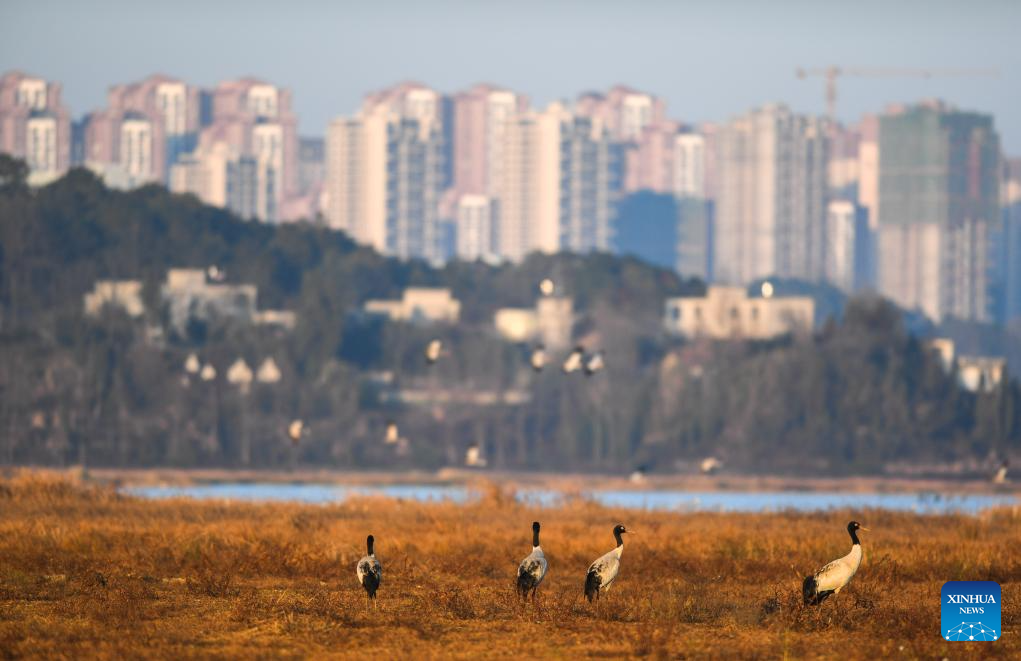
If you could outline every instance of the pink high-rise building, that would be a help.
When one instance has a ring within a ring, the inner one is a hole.
[[[341,117],[331,122],[327,133],[325,166],[326,218],[330,226],[348,232],[356,241],[373,247],[383,253],[403,258],[423,258],[432,261],[440,261],[438,208],[448,181],[443,97],[438,92],[417,83],[406,83],[366,96],[361,111],[352,117]]]
[[[580,95],[575,106],[575,112],[579,115],[600,119],[608,129],[612,138],[625,141],[639,141],[645,128],[651,125],[660,125],[666,120],[665,111],[665,102],[655,96],[618,84],[606,93],[588,92]]]
[[[468,90],[457,94],[453,97],[453,128],[452,132],[453,186],[460,195],[492,195],[501,176],[500,169],[504,160],[502,151],[508,124],[519,114],[526,111],[528,106],[527,97],[508,90],[481,83]]]
[[[681,127],[677,122],[663,121],[644,126],[636,140],[625,147],[625,160],[624,191],[629,193],[641,190],[647,190],[659,193],[669,193],[673,191],[674,167],[676,158],[675,145]]]
[[[237,80],[221,82],[212,93],[212,129],[227,139],[229,144],[240,153],[271,162],[279,169],[280,194],[284,197],[297,193],[297,169],[298,157],[297,118],[291,107],[291,91],[251,78]]]
[[[0,151],[24,159],[30,168],[29,182],[35,184],[44,184],[57,178],[67,170],[70,160],[70,115],[67,109],[61,102],[61,84],[30,76],[21,72],[13,71],[4,74],[0,81]]]
[[[193,193],[210,204],[227,207],[242,217],[271,222],[292,220],[312,215],[312,205],[299,194],[297,120],[291,108],[291,92],[255,79],[248,78],[222,82],[211,92],[211,122],[200,131],[195,149],[172,168],[170,185],[173,191]]]
[[[163,75],[154,75],[136,83],[114,86],[109,89],[107,107],[88,116],[85,123],[85,164],[102,174],[109,184],[122,187],[131,187],[150,182],[167,182],[171,165],[194,146],[200,123],[200,90],[180,80]]]

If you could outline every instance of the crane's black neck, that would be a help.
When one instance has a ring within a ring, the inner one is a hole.
[[[532,543],[533,547],[540,547],[539,534],[539,527],[534,525],[533,530]]]
[[[852,540],[852,545],[860,545],[860,542],[857,536],[856,531],[853,527],[847,529]]]
[[[624,543],[621,534],[618,530],[615,529],[613,533],[618,547],[623,546]]]
[[[367,555],[374,555],[374,538],[371,534],[367,539]]]

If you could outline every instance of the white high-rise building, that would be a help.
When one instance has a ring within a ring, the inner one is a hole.
[[[705,179],[705,140],[702,135],[695,133],[683,133],[676,136],[674,147],[673,194],[677,197],[685,197],[702,199],[706,198]]]
[[[640,138],[644,128],[653,122],[654,100],[651,95],[639,93],[630,93],[623,96],[620,107],[620,137],[626,140],[636,140]]]
[[[275,86],[262,83],[258,83],[250,86],[245,97],[245,105],[248,112],[258,118],[265,118],[274,119],[278,117],[279,111],[279,91]]]
[[[507,127],[502,178],[495,193],[499,203],[499,255],[507,259],[518,261],[532,251],[552,253],[562,250],[584,252],[610,249],[612,212],[621,187],[620,154],[601,120],[573,114],[559,104],[553,104],[544,111],[521,115]]]
[[[851,293],[871,282],[872,237],[868,224],[867,209],[849,200],[839,199],[831,201],[828,205],[825,231],[826,243],[826,250],[824,259],[826,280],[846,293]]]
[[[23,77],[17,84],[17,105],[27,107],[33,110],[45,110],[47,107],[47,84],[45,80],[38,78]]]
[[[153,155],[153,126],[150,120],[141,116],[128,116],[120,123],[120,150],[119,163],[124,174],[127,178],[127,186],[132,188],[140,185],[158,180]]]
[[[494,257],[494,233],[496,220],[495,205],[492,199],[483,195],[464,195],[459,198],[457,207],[456,230],[456,256],[464,260],[490,259]]]
[[[26,126],[27,130],[25,156],[30,171],[54,176],[59,170],[58,135],[58,123],[56,117],[42,113],[30,117],[27,121]]]
[[[827,144],[825,126],[821,119],[793,115],[787,107],[768,106],[732,120],[720,128],[717,140],[718,152],[716,162],[718,182],[714,242],[714,275],[717,281],[730,284],[746,284],[760,277],[775,276],[819,280],[824,276],[823,269]]]
[[[155,92],[156,100],[156,105],[162,115],[165,135],[169,137],[183,135],[189,132],[189,123],[188,108],[189,92],[186,84],[180,81],[167,81],[157,83]]]
[[[332,227],[345,230],[357,241],[372,246],[382,253],[403,258],[422,258],[432,261],[439,260],[438,205],[444,182],[444,139],[438,95],[434,91],[412,86],[403,86],[367,98],[362,110],[355,118],[340,118],[331,123],[327,136],[326,155],[326,189],[328,197],[327,220]]]

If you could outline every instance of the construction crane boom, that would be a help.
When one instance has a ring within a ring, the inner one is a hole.
[[[920,68],[868,67],[844,67],[830,66],[819,68],[798,68],[795,72],[796,77],[803,80],[809,77],[819,76],[824,78],[826,83],[825,96],[828,117],[831,122],[836,120],[837,79],[842,76],[868,77],[879,78],[921,78],[944,77],[969,77],[998,76],[998,71],[994,69],[924,69]]]

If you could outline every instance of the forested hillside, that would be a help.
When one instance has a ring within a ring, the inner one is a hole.
[[[469,444],[479,443],[491,467],[627,471],[641,464],[663,472],[713,453],[741,470],[870,472],[899,459],[945,461],[1019,449],[1021,396],[1015,383],[980,396],[965,392],[915,337],[905,331],[900,311],[879,299],[851,300],[841,321],[826,323],[812,339],[783,338],[767,343],[684,343],[663,335],[660,322],[664,297],[702,293],[703,285],[641,262],[607,255],[534,255],[518,266],[453,262],[442,268],[386,258],[353,244],[344,234],[308,224],[274,226],[249,222],[154,186],[127,192],[109,190],[83,169],[39,190],[25,187],[23,164],[0,156],[0,462],[112,465],[238,466],[243,462],[242,444],[251,447],[250,465],[275,468],[297,463],[338,467],[435,467],[460,463]],[[589,349],[605,349],[607,369],[592,377],[561,374],[555,364],[537,376],[526,365],[526,348],[501,341],[492,328],[496,308],[532,305],[545,276],[576,301],[575,338]],[[158,288],[169,267],[222,268],[229,281],[257,284],[260,308],[284,308],[298,313],[294,331],[227,321],[191,325],[184,334],[170,331]],[[454,326],[424,327],[368,320],[356,313],[368,298],[397,298],[408,285],[448,286],[462,303],[461,322]],[[83,295],[101,278],[143,279],[146,313],[136,320],[113,308],[94,318],[83,315]],[[222,377],[238,357],[254,367],[272,357],[283,375],[276,385],[255,383],[247,396]],[[431,369],[421,357],[424,346],[432,337],[442,337],[449,352]],[[217,369],[217,378],[205,382],[184,370],[191,353]],[[293,418],[303,418],[309,429],[293,451],[284,431]],[[407,449],[382,443],[388,421],[397,422]],[[497,404],[466,404],[464,393],[495,393]],[[405,404],[395,393],[416,392],[432,403]],[[525,402],[506,403],[504,393],[524,393]]]

